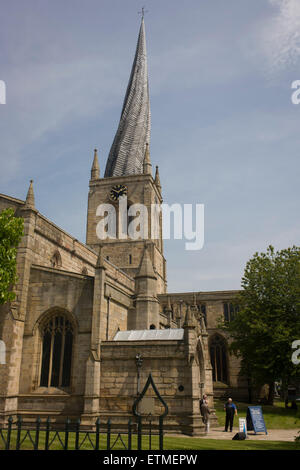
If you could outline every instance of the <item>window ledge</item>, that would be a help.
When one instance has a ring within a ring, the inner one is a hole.
[[[31,393],[42,395],[64,395],[68,396],[70,395],[70,391],[68,388],[62,389],[63,388],[49,387],[38,387],[37,389],[33,390],[33,392]]]

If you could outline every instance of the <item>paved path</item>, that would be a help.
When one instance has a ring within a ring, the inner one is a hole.
[[[259,440],[282,441],[291,441],[293,442],[298,431],[297,429],[272,429],[268,430],[268,434],[263,433],[255,434],[252,430],[248,434],[248,440]],[[223,428],[214,428],[216,429],[211,429],[209,433],[205,435],[197,437],[197,438],[210,439],[232,440],[232,437],[238,432],[238,428],[234,428],[233,432],[223,432]],[[179,437],[178,435],[172,434],[166,434],[167,437]],[[183,437],[189,438],[193,436],[180,436]]]
[[[284,441],[294,441],[296,434],[297,436],[298,429],[283,429],[279,430],[275,429],[270,429],[272,430],[268,430],[268,434],[262,433],[256,434],[255,435],[253,431],[249,431],[248,436],[249,440],[261,440]],[[218,439],[231,440],[232,438],[238,430],[236,427],[232,432],[223,432],[223,428],[219,428],[217,429],[211,429],[209,433],[202,438],[211,439]]]

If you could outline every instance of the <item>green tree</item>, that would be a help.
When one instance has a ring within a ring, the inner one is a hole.
[[[233,353],[241,358],[242,373],[248,377],[249,391],[251,391],[253,385],[257,386],[269,383],[269,390],[268,403],[272,404],[274,397],[274,381],[281,379],[285,391],[289,382],[299,376],[300,366],[296,366],[291,360],[292,352],[291,346],[293,341],[300,338],[300,247],[294,247],[275,252],[273,247],[269,246],[266,253],[257,253],[247,262],[242,281],[242,290],[237,300],[239,310],[232,321],[223,325],[224,329],[231,335],[232,341],[230,348]]]
[[[13,285],[15,284],[17,279],[16,270],[16,262],[17,248],[23,234],[23,219],[15,217],[13,209],[9,208],[4,210],[0,214],[0,304],[4,304],[5,302],[13,300],[15,298],[15,294],[12,290]]]

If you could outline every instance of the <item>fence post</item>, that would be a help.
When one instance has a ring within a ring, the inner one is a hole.
[[[36,432],[35,437],[34,450],[38,450],[39,442],[39,438],[40,428],[41,420],[39,416],[38,415],[36,422]]]
[[[96,437],[95,446],[95,450],[99,450],[99,446],[100,430],[100,418],[98,417],[96,421]]]
[[[138,437],[137,435],[138,439],[138,450],[142,450],[142,420],[141,416],[138,416]]]
[[[48,416],[46,423],[46,428],[45,445],[45,450],[48,450],[49,448],[49,442],[50,426],[50,417]]]
[[[7,437],[6,446],[6,450],[9,450],[10,448],[11,431],[12,427],[13,419],[11,415],[8,419],[8,424]]]
[[[22,417],[19,415],[17,419],[17,435],[16,446],[16,450],[19,450],[20,448],[21,433],[22,423]]]
[[[80,418],[79,418],[76,423],[76,429],[75,446],[75,450],[79,450],[79,438],[80,426],[80,422],[81,424]]]
[[[150,413],[149,422],[149,450],[152,450],[152,418]]]
[[[131,450],[132,448],[132,423],[131,419],[129,419],[128,424],[128,450]]]
[[[107,423],[107,450],[110,450],[110,446],[111,432],[111,420],[109,419]]]
[[[68,446],[69,432],[69,428],[70,422],[69,418],[67,418],[65,426],[65,437],[64,450],[68,450]]]
[[[163,444],[164,439],[163,432],[163,418],[161,415],[159,418],[159,450],[163,450],[164,445]]]

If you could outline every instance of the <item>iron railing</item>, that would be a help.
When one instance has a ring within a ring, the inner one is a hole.
[[[38,450],[50,450],[54,449],[73,450],[89,449],[94,450],[112,450],[116,449],[131,450],[163,450],[164,444],[164,419],[168,413],[168,407],[159,392],[150,373],[142,392],[138,394],[133,404],[132,410],[135,417],[134,422],[130,418],[127,424],[127,429],[121,431],[117,425],[112,423],[110,419],[105,423],[97,419],[93,430],[86,430],[81,424],[80,419],[74,422],[67,418],[64,424],[52,423],[50,417],[43,421],[38,416],[35,423],[23,422],[21,414],[14,420],[12,416],[8,418],[8,422],[0,428],[0,449],[11,450],[31,449]],[[147,391],[151,386],[163,409],[161,416],[155,416],[151,414],[144,416],[139,412],[139,405]],[[157,419],[158,423],[153,425]]]
[[[112,423],[110,419],[103,424],[98,417],[95,423],[95,429],[89,430],[82,428],[80,420],[73,422],[68,418],[63,424],[52,423],[49,417],[43,421],[38,417],[34,423],[24,422],[21,415],[15,419],[9,417],[6,425],[0,427],[0,450],[20,450],[24,449],[41,450],[81,450],[85,449],[94,450],[151,450],[156,449],[163,450],[163,420],[159,417],[158,427],[152,425],[155,418],[151,416],[145,417],[138,417],[137,423],[133,423],[131,419],[128,420],[127,428],[122,431],[118,431]]]

